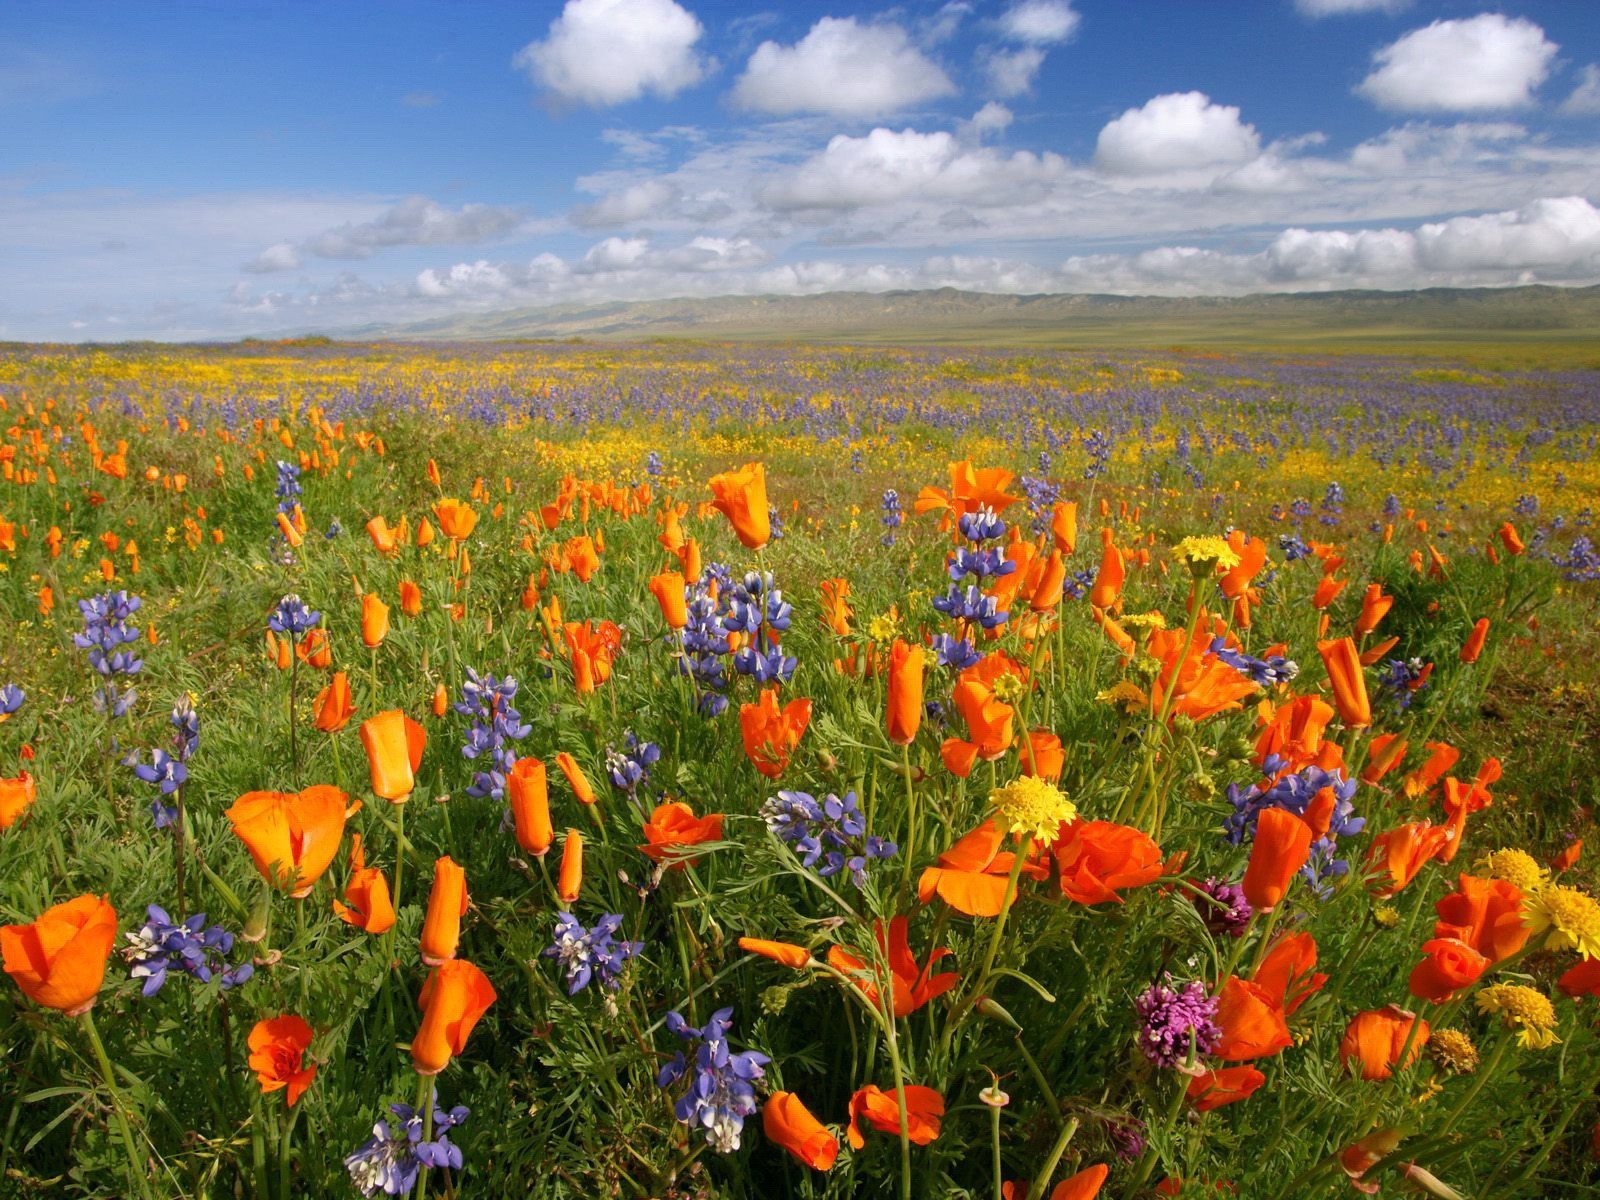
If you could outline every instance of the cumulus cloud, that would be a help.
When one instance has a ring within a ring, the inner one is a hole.
[[[603,108],[635,100],[648,92],[667,99],[703,80],[710,66],[694,49],[704,32],[698,18],[672,0],[568,0],[560,16],[553,21],[545,38],[527,45],[514,57],[513,64],[527,72],[533,81],[559,100]]]
[[[1478,111],[1523,108],[1534,104],[1533,92],[1545,79],[1559,47],[1548,40],[1540,27],[1529,20],[1490,13],[1466,19],[1437,21],[1407,34],[1373,54],[1374,69],[1355,90],[1381,107],[1404,111]]]
[[[1095,166],[1112,175],[1152,175],[1214,167],[1235,166],[1257,158],[1261,151],[1259,135],[1253,126],[1241,121],[1238,107],[1215,104],[1204,93],[1193,91],[1156,96],[1140,108],[1130,109],[1106,125],[1099,134],[1095,156]]]
[[[646,179],[600,197],[597,201],[574,208],[572,215],[574,223],[585,228],[602,228],[630,225],[658,214],[677,201],[680,195],[678,188],[671,183],[660,179]]]
[[[1045,52],[1039,47],[1030,45],[1011,50],[989,48],[979,58],[989,89],[995,94],[1007,98],[1017,96],[1029,91],[1045,58]]]
[[[1014,119],[1014,113],[1006,106],[994,101],[988,101],[980,108],[966,124],[971,133],[980,138],[1001,133],[1011,125]]]
[[[1082,19],[1065,0],[1018,0],[999,18],[1001,32],[1011,40],[1037,44],[1049,44],[1071,39]]]
[[[481,204],[467,204],[454,212],[425,197],[409,197],[373,220],[343,225],[323,232],[305,243],[305,251],[322,258],[355,259],[369,257],[381,249],[399,246],[470,244],[492,240],[509,234],[521,224],[524,216],[517,210]]]
[[[1396,13],[1409,7],[1410,0],[1295,0],[1295,6],[1304,15],[1315,18],[1371,12]]]
[[[891,114],[923,102],[952,94],[957,90],[941,68],[914,46],[904,28],[889,22],[862,23],[853,18],[823,17],[792,47],[766,40],[753,53],[733,89],[732,100],[741,109],[775,114],[818,113],[864,119]]]
[[[966,147],[948,131],[921,133],[910,128],[897,132],[880,126],[863,137],[835,136],[825,150],[761,189],[760,200],[776,210],[847,209],[890,203],[907,197],[980,206],[1021,203],[1027,196],[1041,197],[1051,182],[1065,176],[1068,163],[1058,155],[1019,151],[1007,156],[993,149]]]
[[[1571,116],[1583,116],[1600,114],[1600,64],[1591,63],[1581,69],[1578,84],[1561,106],[1560,110],[1563,114]]]
[[[262,274],[298,268],[301,264],[299,252],[293,244],[288,242],[280,242],[264,249],[251,260],[243,265],[242,269],[248,273]]]

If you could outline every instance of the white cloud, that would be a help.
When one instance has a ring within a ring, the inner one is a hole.
[[[1560,107],[1561,113],[1571,116],[1583,116],[1600,114],[1600,64],[1591,63],[1581,69],[1577,86]]]
[[[1037,44],[1047,44],[1065,41],[1071,38],[1082,20],[1066,0],[1019,0],[1000,17],[999,22],[1002,33],[1011,40]]]
[[[545,38],[523,47],[512,62],[558,99],[599,108],[637,100],[647,92],[668,99],[703,79],[710,65],[693,49],[704,33],[698,18],[672,0],[568,0],[560,16],[553,21]]]
[[[862,24],[854,18],[824,17],[798,42],[789,47],[767,40],[756,49],[734,87],[731,100],[742,109],[776,114],[821,113],[842,117],[867,118],[891,114],[923,102],[952,94],[957,90],[941,68],[913,45],[903,27],[885,22]]]
[[[572,215],[574,222],[582,228],[601,228],[631,225],[660,213],[679,199],[680,194],[678,188],[665,180],[652,178],[643,180],[602,196],[597,201],[574,208]]]
[[[1409,33],[1373,54],[1374,69],[1355,90],[1381,107],[1404,111],[1486,111],[1527,107],[1533,103],[1533,91],[1545,79],[1558,47],[1546,38],[1542,29],[1531,21],[1491,13],[1461,20],[1441,20]]]
[[[1011,125],[1014,119],[1014,113],[1007,106],[990,100],[983,105],[966,124],[969,130],[976,136],[980,138],[988,135],[1001,133]]]
[[[264,249],[250,261],[243,265],[242,269],[248,273],[262,274],[298,268],[301,264],[300,256],[294,245],[288,242],[280,242]]]
[[[990,89],[994,94],[1009,98],[1029,91],[1045,57],[1045,52],[1037,46],[1025,46],[1014,50],[989,49],[980,55],[980,62]]]
[[[323,258],[367,258],[384,247],[469,244],[496,239],[511,233],[523,222],[523,215],[516,210],[481,204],[468,204],[453,212],[427,198],[418,196],[405,199],[373,220],[344,225],[324,231],[308,241],[304,248],[310,253]]]
[[[1040,198],[1052,182],[1066,175],[1067,162],[1055,154],[1036,155],[1022,150],[1007,156],[993,149],[963,147],[956,137],[945,131],[921,133],[909,128],[898,132],[879,127],[863,137],[835,136],[825,150],[763,188],[759,194],[764,203],[777,210],[845,209],[884,204],[908,198],[984,206],[1022,203],[1029,195]]]
[[[1396,13],[1409,7],[1410,0],[1295,0],[1295,6],[1302,14],[1313,18],[1371,12]]]
[[[1260,138],[1254,126],[1241,122],[1239,108],[1215,104],[1203,93],[1193,91],[1156,96],[1140,108],[1130,109],[1104,127],[1098,137],[1095,162],[1100,169],[1112,175],[1150,175],[1238,165],[1254,159],[1260,154]]]

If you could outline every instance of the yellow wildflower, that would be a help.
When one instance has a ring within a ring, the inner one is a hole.
[[[1524,921],[1535,936],[1549,932],[1543,946],[1548,950],[1574,949],[1586,959],[1600,957],[1600,903],[1578,889],[1550,883],[1535,890],[1525,898],[1522,913]]]
[[[1526,1049],[1545,1049],[1559,1041],[1555,1033],[1557,1016],[1553,1005],[1547,996],[1533,988],[1515,984],[1494,984],[1481,989],[1476,998],[1477,1007],[1481,1012],[1498,1014],[1507,1028],[1515,1028],[1518,1043]]]
[[[1010,832],[1020,835],[1032,835],[1036,841],[1047,842],[1055,840],[1061,824],[1073,820],[1077,812],[1075,804],[1058,788],[1047,781],[1029,776],[1023,776],[1004,786],[994,789],[990,794],[990,800],[995,806],[1003,823],[1007,824]]]
[[[1487,854],[1479,864],[1491,878],[1511,883],[1525,893],[1535,891],[1547,882],[1547,871],[1530,854],[1518,848],[1503,848]]]

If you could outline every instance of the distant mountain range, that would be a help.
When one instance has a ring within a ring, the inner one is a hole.
[[[841,292],[804,296],[733,296],[525,308],[443,317],[429,321],[327,332],[342,340],[646,340],[654,338],[771,341],[791,340],[896,344],[978,343],[1047,346],[1217,344],[1330,344],[1361,342],[1578,340],[1600,338],[1600,288],[1525,287],[1265,294],[1238,297],[1176,298],[1098,294],[1007,295],[945,289],[875,293]]]

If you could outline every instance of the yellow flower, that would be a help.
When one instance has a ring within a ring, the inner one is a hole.
[[[1097,694],[1096,701],[1120,708],[1126,715],[1143,711],[1148,705],[1148,699],[1144,691],[1131,681],[1123,680]]]
[[[1021,835],[1032,835],[1036,841],[1047,842],[1054,840],[1062,823],[1072,821],[1077,813],[1076,806],[1059,788],[1044,780],[1024,775],[1011,783],[993,790],[989,795],[1002,821],[1008,824],[1010,832]]]
[[[1006,672],[998,677],[994,683],[993,690],[995,697],[1003,703],[1014,704],[1020,699],[1024,691],[1023,681],[1016,675]]]
[[[1550,883],[1535,890],[1525,898],[1522,913],[1523,919],[1535,936],[1550,931],[1543,947],[1548,950],[1576,949],[1585,959],[1600,957],[1600,903],[1578,889]]]
[[[1399,924],[1401,914],[1397,908],[1391,905],[1383,905],[1373,909],[1373,920],[1382,928],[1393,929]]]
[[[1227,571],[1240,563],[1239,555],[1223,538],[1215,536],[1191,536],[1181,539],[1172,549],[1171,554],[1177,561],[1188,564],[1192,574],[1201,579],[1217,567]]]
[[[1547,882],[1547,872],[1531,855],[1522,850],[1514,848],[1504,848],[1487,854],[1479,863],[1491,878],[1511,883],[1525,893],[1535,891]]]
[[[1481,1012],[1498,1014],[1507,1028],[1516,1028],[1518,1043],[1526,1049],[1546,1049],[1560,1040],[1555,1034],[1557,1017],[1553,1004],[1544,994],[1532,988],[1514,984],[1494,984],[1481,989],[1476,998],[1477,1006]]]
[[[1158,611],[1153,610],[1148,612],[1136,614],[1126,614],[1121,617],[1121,622],[1125,628],[1165,630],[1167,625],[1164,615]]]
[[[1434,1031],[1428,1045],[1428,1050],[1441,1067],[1455,1075],[1474,1073],[1480,1060],[1475,1046],[1467,1034],[1457,1029],[1446,1028]]]
[[[868,636],[872,641],[880,643],[888,643],[893,641],[898,631],[898,622],[890,614],[884,614],[871,618],[868,624]]]

